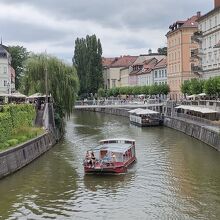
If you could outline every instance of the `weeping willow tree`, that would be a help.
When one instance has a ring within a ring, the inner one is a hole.
[[[22,81],[20,89],[24,94],[29,95],[39,92],[45,94],[46,92],[45,79],[45,75],[47,71],[48,85],[48,94],[51,94],[54,100],[55,106],[55,110],[58,114],[60,118],[63,118],[65,115],[70,117],[79,88],[79,84],[77,74],[75,68],[64,63],[58,59],[54,57],[43,54],[32,54],[27,60],[25,66],[25,72],[22,78]]]

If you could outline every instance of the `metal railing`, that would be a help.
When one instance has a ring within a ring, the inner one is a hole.
[[[182,118],[197,122],[203,124],[213,126],[220,126],[220,122],[218,121],[211,121],[207,119],[194,116],[181,113],[174,113],[174,115],[172,116]]]

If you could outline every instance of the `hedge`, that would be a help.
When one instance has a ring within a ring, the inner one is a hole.
[[[33,123],[34,118],[35,120],[36,114],[35,109],[32,105],[26,104],[13,105],[9,105],[3,106],[2,110],[0,113],[0,143],[2,143],[9,139],[13,132],[14,131],[19,128],[24,127],[32,127]]]

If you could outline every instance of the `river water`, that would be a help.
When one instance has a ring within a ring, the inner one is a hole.
[[[220,153],[208,146],[194,139],[174,130],[165,127],[145,128],[140,128],[129,124],[128,119],[120,117],[89,112],[75,112],[67,123],[66,134],[64,140],[33,163],[16,173],[0,181],[0,219],[112,219],[120,220],[135,219],[220,219]],[[136,145],[137,161],[127,174],[113,176],[97,176],[89,175],[85,176],[83,171],[82,160],[87,149],[97,144],[101,138],[123,137],[136,139]]]

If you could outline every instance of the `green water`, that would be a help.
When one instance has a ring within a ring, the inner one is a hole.
[[[163,127],[147,128],[141,128],[130,125],[127,118],[88,112],[76,112],[67,123],[66,134],[64,140],[40,158],[20,171],[0,181],[0,219],[117,219],[121,220],[128,219],[220,219],[220,153],[208,146],[194,139],[174,130]],[[84,175],[82,161],[86,150],[95,145],[101,138],[121,137],[132,138],[136,140],[137,163],[131,168],[127,174],[115,176],[102,176]]]

